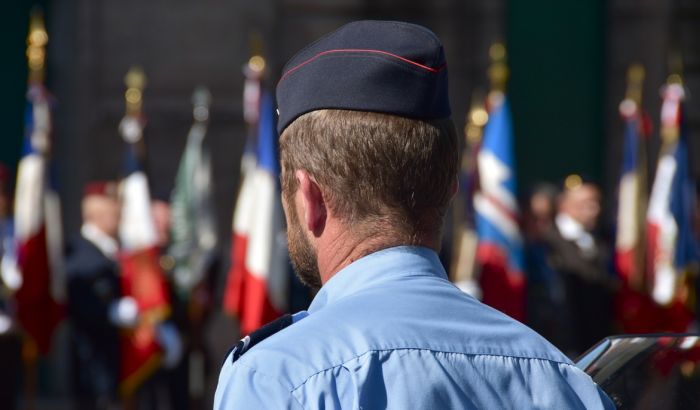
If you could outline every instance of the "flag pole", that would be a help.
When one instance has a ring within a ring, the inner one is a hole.
[[[137,158],[143,154],[143,118],[142,114],[143,96],[143,92],[147,82],[145,74],[141,67],[137,66],[132,66],[127,72],[124,78],[124,82],[126,89],[124,94],[125,104],[125,115],[119,125],[119,131],[125,143],[134,146]],[[127,410],[134,409],[136,405],[133,394],[140,383],[153,366],[157,365],[158,362],[151,361],[144,371],[138,372],[136,376],[130,375],[127,381],[120,380],[119,388],[123,402],[123,408]],[[119,192],[123,201],[124,189],[123,182]]]
[[[206,388],[205,383],[206,378],[205,369],[205,343],[201,334],[204,327],[202,312],[204,308],[198,306],[192,298],[188,297],[186,304],[190,318],[190,329],[200,329],[191,336],[189,349],[186,349],[183,359],[188,362],[188,395],[191,405],[197,404],[202,405]],[[194,122],[187,143],[189,147],[191,137],[200,138],[200,149],[203,149],[202,144],[206,136],[212,95],[207,87],[199,86],[194,91],[192,97]],[[202,276],[199,280],[200,284],[206,272],[202,272]],[[193,316],[192,312],[199,312]],[[185,158],[186,152],[182,157]]]
[[[476,257],[477,238],[473,221],[469,221],[470,215],[465,211],[472,207],[467,202],[472,200],[473,186],[467,186],[467,191],[455,198],[453,208],[453,245],[451,269],[452,279],[454,283],[467,285],[475,283]],[[476,160],[483,133],[483,128],[489,119],[484,102],[484,96],[482,90],[476,90],[473,94],[470,108],[466,116],[466,123],[464,129],[464,148],[461,153],[461,170],[462,178],[473,179],[478,177]],[[474,185],[476,181],[465,181],[459,185],[467,184]]]
[[[635,63],[628,68],[627,77],[627,86],[624,104],[629,103],[633,104],[638,121],[639,132],[642,137],[637,143],[637,169],[638,181],[636,207],[637,216],[636,221],[638,232],[637,242],[634,246],[634,269],[631,273],[630,284],[633,290],[640,291],[647,288],[648,284],[645,279],[646,275],[645,260],[647,196],[647,165],[646,132],[644,124],[644,115],[642,109],[643,85],[645,77],[645,69],[643,65]]]

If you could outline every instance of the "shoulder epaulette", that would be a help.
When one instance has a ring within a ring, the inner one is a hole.
[[[254,346],[262,341],[287,327],[293,323],[293,315],[287,314],[265,325],[242,339],[227,352],[224,358],[224,363],[229,354],[231,355],[231,362],[234,363],[246,352]]]

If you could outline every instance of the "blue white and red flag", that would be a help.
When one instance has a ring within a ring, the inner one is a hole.
[[[142,131],[142,120],[134,115],[127,115],[120,125],[121,131],[127,141],[125,157],[125,176],[121,183],[121,193],[122,209],[119,230],[121,249],[119,260],[121,271],[122,296],[134,298],[138,307],[138,322],[135,327],[124,332],[121,345],[121,365],[120,392],[127,397],[131,396],[140,385],[157,370],[160,363],[162,350],[157,338],[157,327],[170,313],[169,296],[162,269],[159,263],[160,252],[151,207],[151,201],[147,178],[139,163],[136,143],[140,140]]]
[[[279,165],[277,153],[278,136],[276,132],[274,106],[270,95],[263,92],[260,104],[259,122],[257,128],[257,140],[249,145],[242,161],[242,181],[236,204],[233,221],[232,265],[229,272],[223,307],[225,312],[234,315],[239,319],[241,333],[247,334],[276,318],[287,310],[289,278],[286,245],[282,239],[285,231],[279,182]]]
[[[639,107],[631,100],[627,99],[620,105],[620,112],[624,122],[623,152],[621,174],[619,183],[617,227],[615,247],[615,269],[626,284],[634,277],[640,274],[639,258],[638,257],[640,238],[642,234],[640,202],[643,196],[643,191],[640,169],[640,145],[642,141],[643,131],[642,118]]]
[[[477,250],[477,261],[481,267],[480,280],[483,302],[502,311],[514,318],[523,321],[525,317],[525,282],[523,272],[524,260],[523,245],[519,227],[519,212],[516,197],[516,186],[514,140],[511,116],[507,99],[504,97],[492,106],[484,133],[483,141],[477,158],[480,189],[474,196],[474,207],[476,215],[476,226],[479,243]]]
[[[15,238],[17,249],[16,264],[17,274],[11,276],[10,287],[16,289],[17,316],[21,325],[36,345],[40,353],[48,353],[53,332],[63,315],[63,307],[61,303],[65,296],[62,257],[63,252],[60,210],[58,196],[51,183],[50,172],[50,156],[52,124],[48,93],[42,84],[35,82],[30,85],[27,96],[28,101],[25,119],[25,128],[24,151],[18,166],[15,202]]]
[[[663,101],[661,117],[662,125],[661,131],[663,142],[649,203],[647,215],[647,253],[651,279],[653,284],[652,296],[655,302],[663,306],[667,306],[684,297],[684,292],[679,292],[684,286],[687,269],[691,263],[698,262],[697,244],[692,231],[693,214],[695,206],[695,188],[689,169],[687,138],[683,116],[684,87],[679,83],[668,83],[663,92]]]

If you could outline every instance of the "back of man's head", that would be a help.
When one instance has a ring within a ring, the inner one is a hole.
[[[354,230],[365,235],[390,234],[406,244],[420,244],[426,237],[435,238],[439,234],[443,217],[455,187],[458,162],[456,133],[450,119],[430,120],[419,120],[385,114],[344,110],[318,110],[303,115],[295,120],[283,133],[280,142],[283,173],[283,190],[288,200],[298,187],[294,172],[299,169],[307,170],[323,189],[328,206],[334,214]]]

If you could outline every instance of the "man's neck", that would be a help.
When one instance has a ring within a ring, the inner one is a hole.
[[[422,246],[437,250],[439,249],[439,240],[430,240],[423,238],[413,241],[409,241],[405,238],[397,235],[384,234],[370,233],[358,234],[357,230],[338,229],[329,236],[331,239],[319,241],[317,251],[319,272],[323,285],[338,272],[347,266],[363,257],[378,251],[392,247],[405,245]]]

